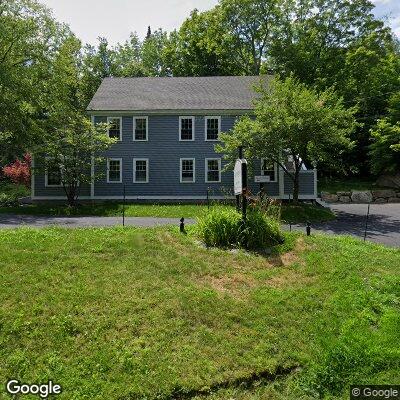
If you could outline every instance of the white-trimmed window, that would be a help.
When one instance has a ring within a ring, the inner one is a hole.
[[[62,185],[62,175],[63,177],[62,171],[62,167],[59,165],[50,165],[46,168],[45,173],[45,186],[48,187],[61,187]]]
[[[205,161],[205,182],[210,183],[217,183],[221,182],[221,159],[219,158],[206,158]]]
[[[179,117],[179,140],[182,141],[194,141],[194,133],[195,121],[195,117],[181,117],[183,116]]]
[[[148,117],[134,117],[133,120],[133,140],[136,141],[147,141],[148,139]]]
[[[107,161],[107,183],[121,183],[122,181],[122,158],[108,158]]]
[[[181,158],[180,161],[180,182],[183,183],[194,183],[195,181],[195,159],[193,158]]]
[[[221,130],[221,117],[215,116],[209,116],[205,117],[205,140],[208,141],[217,141],[219,137],[219,134]]]
[[[120,117],[107,117],[107,124],[109,125],[108,134],[109,137],[118,139],[118,141],[122,141],[122,118]]]
[[[148,183],[149,179],[149,163],[148,159],[140,158],[134,158],[133,161],[133,182],[136,183]]]
[[[270,182],[277,182],[277,164],[266,159],[261,159],[261,175],[264,176],[269,176],[270,180]]]

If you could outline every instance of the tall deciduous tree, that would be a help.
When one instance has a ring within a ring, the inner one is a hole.
[[[172,75],[177,76],[206,76],[229,75],[242,75],[244,72],[240,65],[234,57],[232,37],[227,34],[227,27],[223,20],[222,15],[219,9],[215,9],[201,13],[194,9],[189,18],[185,20],[179,30],[171,33],[165,49],[164,56],[169,69]]]
[[[79,195],[80,186],[90,183],[100,176],[91,174],[92,156],[97,164],[104,160],[101,155],[114,141],[107,136],[105,124],[94,126],[84,113],[85,105],[85,96],[82,82],[80,78],[81,74],[81,45],[78,39],[71,35],[61,45],[55,57],[53,67],[54,73],[48,83],[49,89],[48,95],[53,105],[48,110],[48,114],[46,122],[47,129],[40,144],[35,148],[35,165],[38,170],[52,170],[58,167],[61,171],[61,182],[70,206],[74,206]]]
[[[49,10],[34,0],[15,0],[11,1],[0,1],[0,145],[0,162],[9,160],[26,152],[29,148],[43,133],[43,121],[46,117],[46,110],[49,104],[47,96],[47,83],[52,71],[52,63],[56,51],[60,43],[69,32],[68,28],[56,23],[50,14]]]
[[[255,119],[248,116],[241,118],[235,125],[231,132],[221,134],[222,145],[217,145],[216,150],[225,154],[226,158],[233,160],[238,146],[244,146],[246,157],[250,159],[266,158],[280,165],[292,179],[294,187],[293,194],[293,200],[297,202],[299,193],[299,175],[305,160],[316,162],[321,161],[334,161],[335,154],[352,145],[348,137],[356,125],[354,117],[355,109],[346,109],[341,99],[331,90],[319,93],[315,90],[307,87],[291,76],[284,81],[274,80],[269,87],[258,87],[260,98],[256,101],[255,110]],[[293,168],[287,168],[288,155],[293,161]]]

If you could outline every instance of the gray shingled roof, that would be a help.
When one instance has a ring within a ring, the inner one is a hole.
[[[163,77],[127,78],[105,78],[88,106],[87,111],[116,111],[185,110],[249,110],[253,108],[252,101],[256,95],[252,87],[261,80],[268,84],[271,76],[232,76],[230,77]]]

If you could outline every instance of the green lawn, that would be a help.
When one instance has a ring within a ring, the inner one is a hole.
[[[269,258],[247,253],[202,248],[190,231],[188,236],[181,235],[176,228],[139,229],[32,229],[0,230],[0,377],[3,382],[10,376],[25,382],[44,382],[49,379],[64,386],[59,399],[232,399],[250,400],[273,399],[285,400],[325,398],[348,399],[348,383],[394,383],[400,381],[400,251],[346,237],[287,235],[286,244]]]
[[[367,190],[374,190],[381,189],[381,187],[377,186],[375,179],[359,178],[353,178],[349,177],[344,179],[324,178],[320,178],[318,181],[318,188],[319,192],[335,193],[338,191]]]
[[[34,215],[69,216],[85,215],[86,216],[122,216],[123,205],[118,203],[105,203],[103,204],[85,204],[73,209],[63,205],[45,204],[38,204],[20,207],[0,207],[0,213],[10,213]],[[208,210],[207,205],[179,204],[127,204],[125,208],[125,215],[129,217],[149,217],[196,218]],[[282,220],[286,222],[315,222],[331,220],[335,218],[334,214],[328,209],[305,204],[301,204],[297,206],[291,205],[282,205],[281,216]],[[232,207],[227,204],[226,207]]]

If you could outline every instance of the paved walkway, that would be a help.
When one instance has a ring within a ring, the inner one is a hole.
[[[79,227],[102,227],[122,225],[122,217],[60,217],[0,214],[0,228],[14,228],[24,226],[40,227],[51,226],[57,226],[74,228]],[[400,247],[400,204],[371,204],[370,211],[367,234],[367,240],[396,247]],[[368,205],[362,204],[336,204],[331,206],[332,210],[338,215],[336,220],[324,223],[312,224],[312,232],[319,231],[332,234],[346,234],[363,238],[365,226],[366,214]],[[150,227],[166,225],[179,225],[179,218],[126,217],[124,225],[131,226]],[[305,231],[305,224],[293,225],[293,229]],[[196,221],[192,219],[186,219],[185,223],[192,224]],[[286,225],[284,229],[289,229]]]

